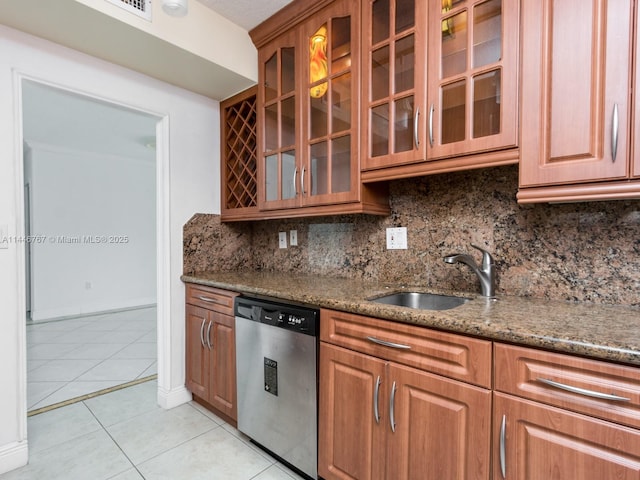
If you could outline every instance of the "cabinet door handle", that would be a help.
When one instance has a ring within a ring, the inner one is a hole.
[[[292,182],[294,194],[294,196],[297,196],[298,195],[297,184],[296,179],[297,181],[297,174],[298,170],[297,167],[298,166],[294,167],[294,170]]]
[[[303,196],[306,195],[305,185],[304,178],[305,180],[305,175],[306,167],[303,166],[301,172],[301,191]]]
[[[214,298],[203,296],[198,296],[197,298],[203,301],[220,305],[226,305],[225,303]]]
[[[500,461],[500,466],[502,478],[506,478],[506,415],[503,415],[500,430],[500,443],[499,447]]]
[[[544,378],[538,378],[535,380],[549,386],[553,387],[573,393],[599,399],[609,400],[622,402],[626,402],[630,401],[630,398],[618,396],[618,395],[604,393],[568,385]]]
[[[433,147],[434,142],[433,131],[433,122],[434,108],[434,104],[432,103],[430,107],[429,116],[428,126],[429,134],[429,142],[431,147]]]
[[[412,348],[408,345],[400,344],[376,338],[377,337],[368,336],[365,338],[371,342],[380,345],[398,349],[410,349]]]
[[[418,130],[419,126],[419,121],[420,111],[419,106],[416,110],[416,113],[414,119],[414,141],[416,148],[419,148],[420,143]]]
[[[204,336],[204,326],[206,322],[206,318],[204,316],[203,318],[200,331],[200,338],[202,347],[205,347]]]
[[[391,431],[395,433],[395,414],[394,416],[395,403],[396,383],[394,380],[390,394],[390,407],[389,405],[390,413],[390,423]]]
[[[210,321],[208,325],[206,336],[207,344],[208,349],[211,350],[212,348],[212,346],[210,340],[210,334],[212,325],[212,321]]]
[[[374,418],[377,424],[379,424],[380,420],[379,411],[379,393],[381,382],[381,378],[382,377],[378,376],[376,381],[376,385],[375,385],[373,402],[374,412]]]
[[[618,144],[619,122],[619,118],[618,107],[617,102],[614,106],[612,118],[611,136],[611,140],[612,162],[614,163],[616,160]]]

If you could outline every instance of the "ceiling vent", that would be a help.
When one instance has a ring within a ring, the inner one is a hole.
[[[151,21],[151,0],[105,0],[124,9],[136,15],[149,21]]]

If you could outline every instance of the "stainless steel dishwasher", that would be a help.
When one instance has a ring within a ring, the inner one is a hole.
[[[287,303],[273,299],[241,297],[235,299],[238,429],[259,445],[310,478],[317,479],[317,374],[319,310],[306,306]]]

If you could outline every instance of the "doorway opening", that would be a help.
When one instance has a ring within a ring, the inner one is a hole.
[[[157,369],[157,327],[156,149],[156,129],[160,117],[23,78],[22,88],[24,172],[26,305],[27,319],[27,409],[32,412],[88,394],[155,376]]]

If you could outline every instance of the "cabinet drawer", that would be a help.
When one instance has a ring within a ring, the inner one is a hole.
[[[204,308],[208,310],[216,311],[233,317],[234,302],[234,298],[239,295],[238,293],[206,286],[194,284],[187,284],[186,289],[186,303]]]
[[[640,369],[594,360],[590,360],[563,354],[551,353],[528,348],[499,344],[495,344],[495,389],[504,392],[623,424],[640,428]]]
[[[330,343],[374,356],[488,388],[491,388],[491,342],[432,330],[427,328],[330,310],[323,309],[321,313],[320,332],[321,340]],[[382,345],[379,341],[396,345]]]

